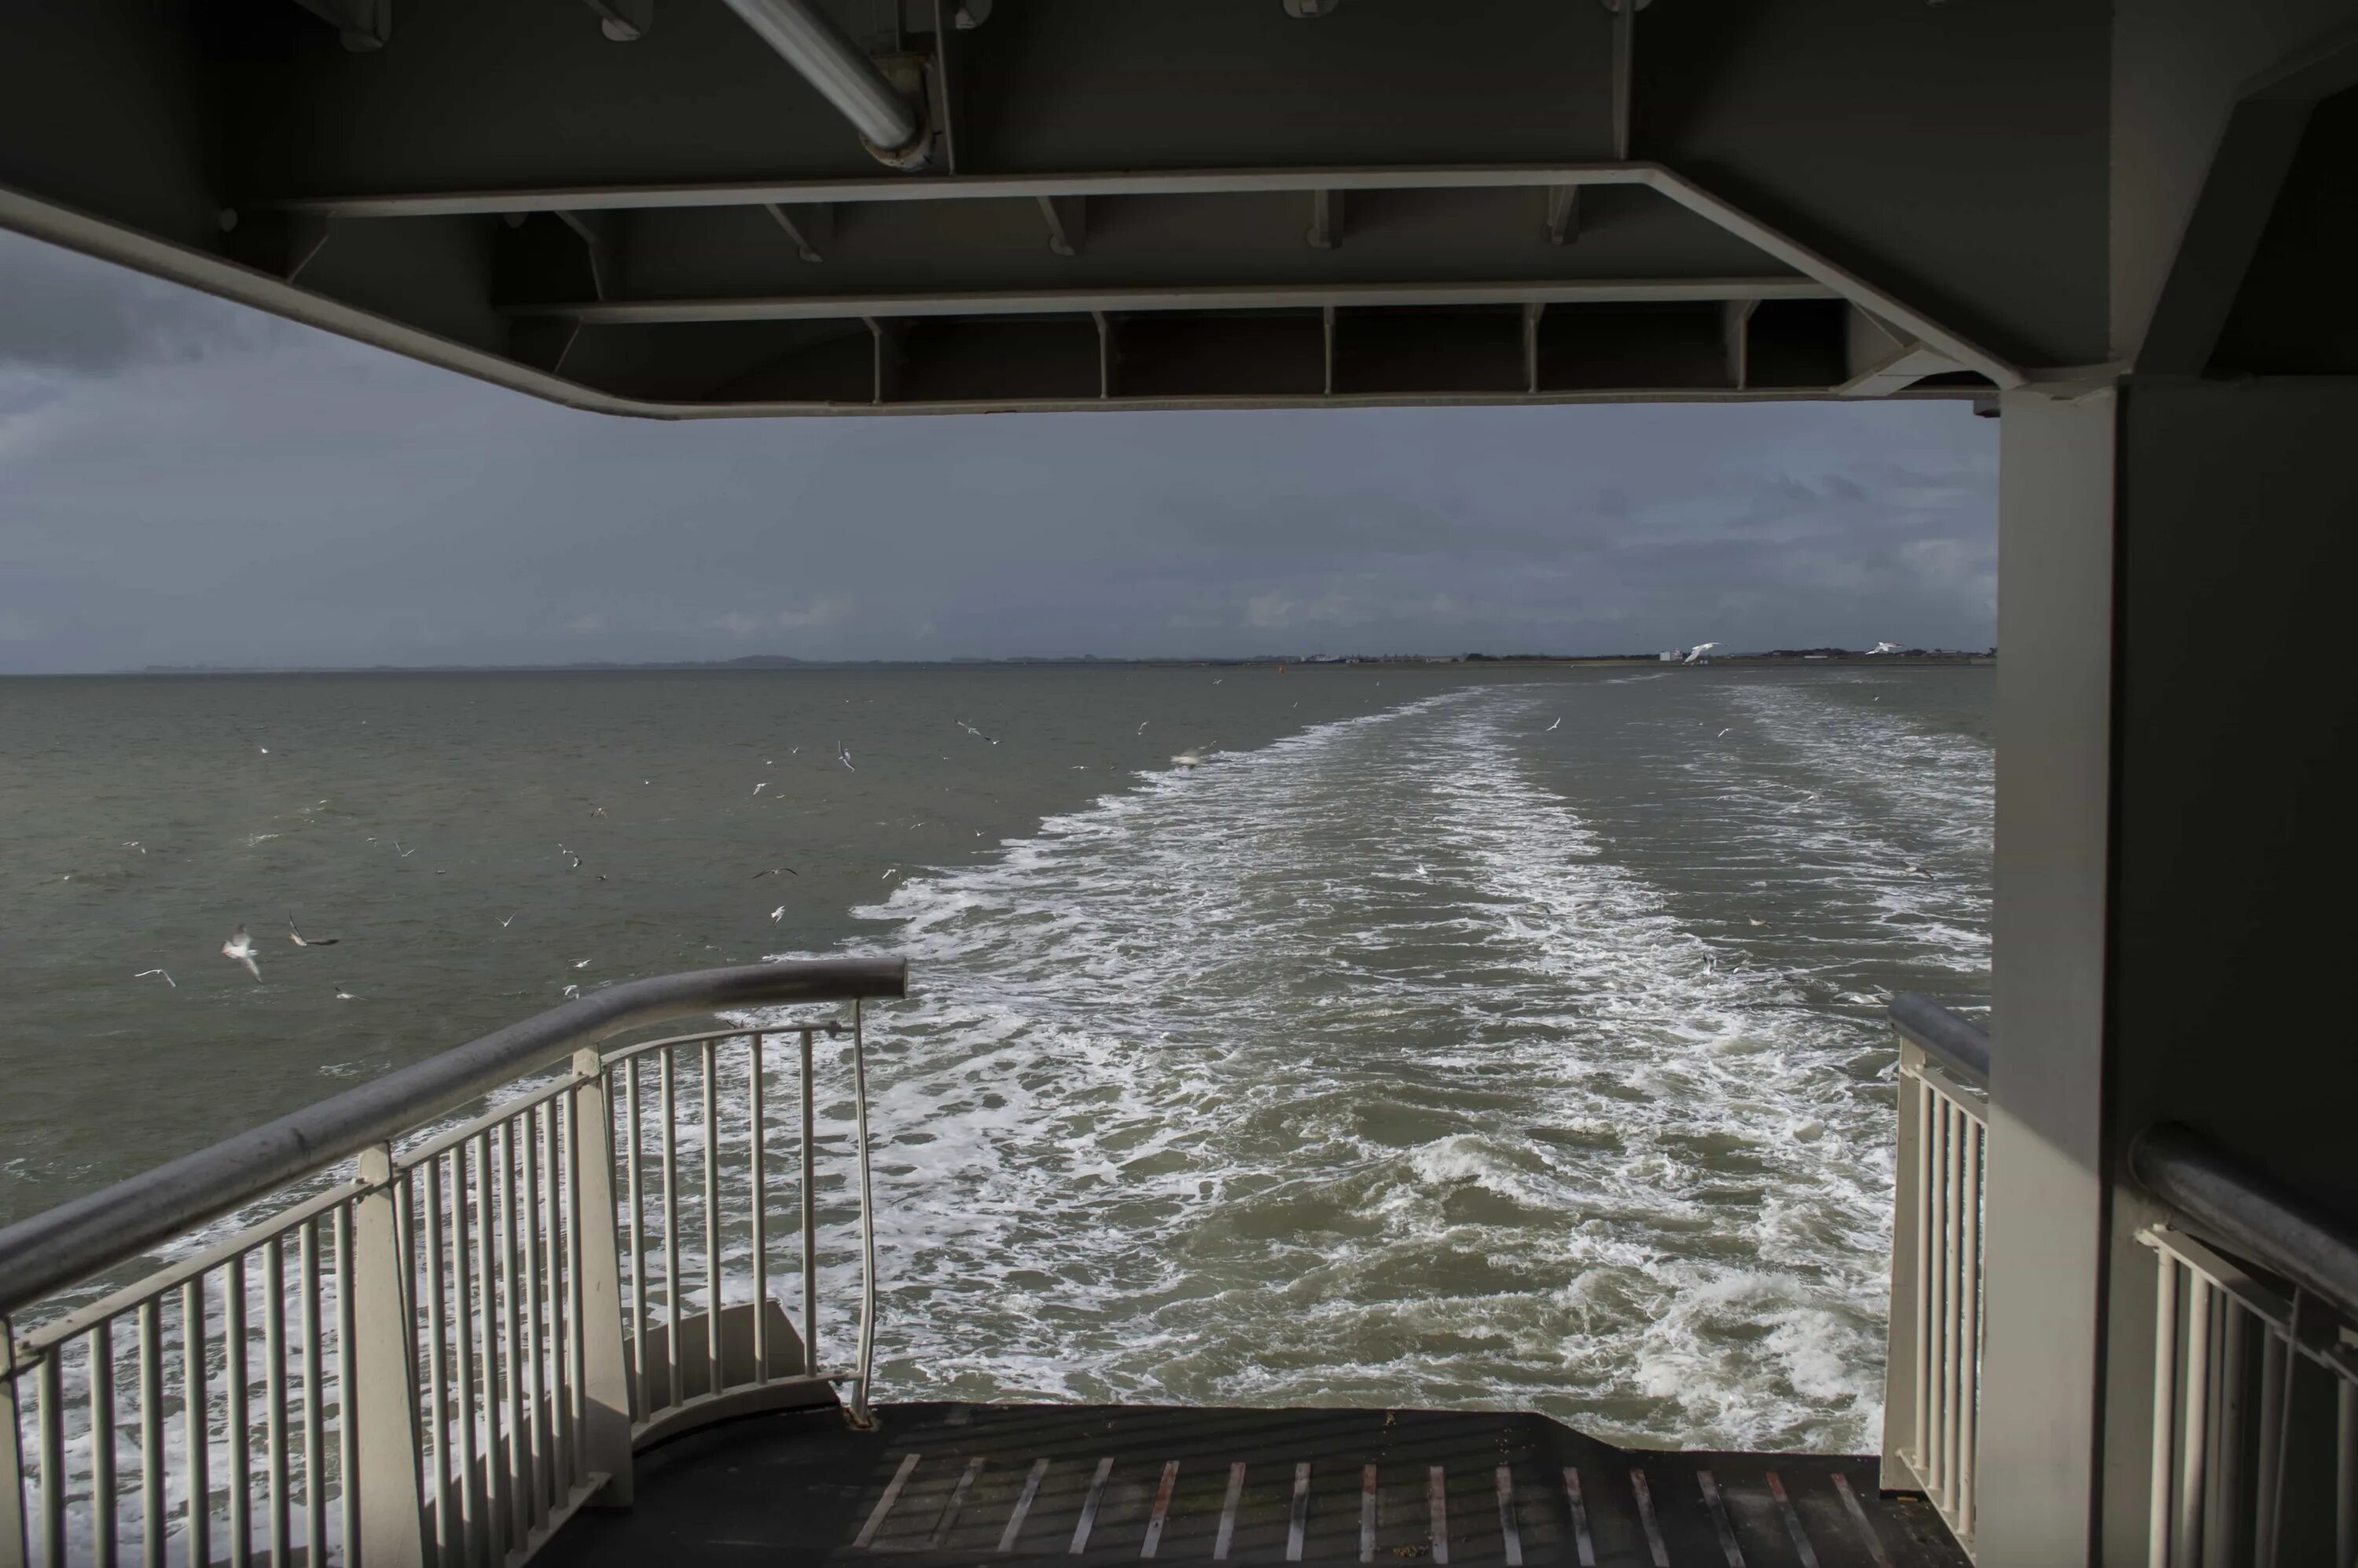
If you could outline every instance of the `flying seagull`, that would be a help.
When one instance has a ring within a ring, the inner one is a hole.
[[[397,838],[394,840],[394,846],[399,853],[399,858],[406,859],[417,852],[416,849],[404,849]]]
[[[752,793],[755,797],[768,787],[768,781],[763,781],[756,784]]]
[[[136,973],[134,978],[146,978],[152,976],[161,976],[172,989],[177,989],[177,983],[166,969],[158,967]]]
[[[507,928],[513,921],[522,912],[518,911],[501,920],[499,924],[503,929]]]
[[[1900,645],[1886,641],[1879,641],[1866,652],[1869,656],[1898,653],[1902,651]]]
[[[316,947],[337,945],[341,938],[307,938],[299,932],[290,910],[287,921],[291,941],[296,946],[305,947]]]
[[[134,840],[132,841],[124,841],[121,847],[139,848],[143,856],[147,852],[141,841]]]
[[[1682,662],[1691,665],[1698,662],[1711,650],[1720,645],[1715,642],[1705,642],[1697,644],[1691,650]]]
[[[780,873],[798,876],[798,871],[794,868],[787,866],[776,866],[756,872],[750,880],[760,880],[764,877],[773,877]]]
[[[838,746],[837,758],[848,770],[856,771],[849,749],[838,740]]]
[[[782,903],[771,912],[769,917],[773,923],[782,921],[783,915],[786,907]]]
[[[580,988],[578,984],[567,984],[562,989],[562,995],[568,999],[579,999]]]
[[[254,956],[255,949],[245,926],[241,925],[236,928],[233,937],[224,943],[221,949],[222,956],[243,965],[257,981],[261,979]]]
[[[592,962],[592,957],[586,957],[572,965],[578,970],[585,968]]]
[[[1551,725],[1547,727],[1547,730],[1542,732],[1552,732],[1561,727],[1562,719],[1559,716]]]
[[[333,987],[333,994],[337,1000],[347,1001],[358,1000],[354,995],[340,986]]]

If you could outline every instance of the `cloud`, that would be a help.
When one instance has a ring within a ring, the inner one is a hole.
[[[1985,645],[1994,638],[1996,428],[1953,404],[1902,403],[1085,414],[909,420],[631,421],[570,412],[38,248],[0,239],[0,265],[25,251],[55,276],[32,290],[59,319],[0,298],[0,669],[730,658],[752,651],[848,658],[1044,654],[1177,655],[1301,652],[1624,652],[1717,640],[1733,648],[1827,643]]]
[[[140,365],[196,358],[224,347],[255,347],[285,334],[276,322],[191,290],[72,254],[0,231],[0,276],[8,279],[8,297],[0,308],[0,371],[109,374]]]

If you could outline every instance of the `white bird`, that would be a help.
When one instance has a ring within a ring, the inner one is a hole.
[[[1717,642],[1704,642],[1697,644],[1691,650],[1682,662],[1691,665],[1698,662],[1711,650],[1719,645]]]
[[[1931,880],[1931,874],[1925,871],[1919,864],[1909,863],[1904,869],[1906,874],[1927,880]]]
[[[837,760],[849,770],[856,771],[849,749],[838,741],[838,746]]]
[[[166,969],[159,967],[146,970],[137,972],[134,978],[146,978],[152,976],[161,976],[172,989],[177,989],[177,983]]]
[[[592,957],[586,957],[575,963],[572,967],[578,970],[585,968],[592,962]]]
[[[1149,722],[1142,719],[1134,733],[1142,734]]]
[[[140,841],[134,840],[132,841],[124,841],[122,847],[139,848],[144,856],[147,851]]]
[[[265,746],[257,748],[262,755],[269,755],[269,749]]]
[[[759,880],[763,877],[774,876],[781,873],[798,877],[798,872],[795,868],[781,865],[758,871],[749,880]]]
[[[1197,752],[1187,752],[1172,756],[1171,761],[1175,767],[1184,770],[1191,770],[1200,765],[1203,760]]]
[[[773,923],[781,921],[786,907],[782,903],[771,912],[769,917]]]
[[[256,980],[260,979],[259,970],[254,957],[254,947],[246,928],[241,925],[230,939],[223,944],[221,949],[222,956],[243,965]]]
[[[1900,645],[1888,642],[1878,642],[1866,652],[1869,656],[1898,653],[1902,651]]]
[[[416,849],[404,849],[400,844],[399,839],[394,840],[394,846],[399,853],[398,858],[408,858],[417,852]]]
[[[1552,732],[1561,727],[1562,719],[1559,716],[1551,725],[1547,727],[1547,730],[1542,732]]]
[[[766,781],[763,781],[755,785],[752,793],[755,797],[769,786]]]
[[[900,873],[898,868],[893,868],[882,874],[881,880],[889,880]]]
[[[1725,728],[1716,734],[1715,738],[1725,738],[1727,734],[1731,732],[1730,729]]]
[[[333,989],[333,994],[337,1000],[347,1001],[357,1000],[354,995],[342,988],[339,986]]]
[[[503,929],[507,928],[513,921],[522,912],[518,911],[501,920],[499,924]]]
[[[562,995],[568,999],[578,998],[581,988],[577,984],[567,984],[562,989]]]
[[[313,947],[337,945],[341,938],[306,938],[296,925],[291,911],[287,920],[291,942],[297,946]]]

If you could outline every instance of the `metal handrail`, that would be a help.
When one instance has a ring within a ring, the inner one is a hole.
[[[2345,1317],[2358,1321],[2358,1238],[2197,1132],[2181,1125],[2163,1124],[2147,1129],[2134,1141],[2129,1156],[2130,1173],[2154,1195],[2194,1222],[2203,1239],[2278,1274],[2323,1301]]]
[[[1989,1033],[1966,1018],[1916,992],[1895,995],[1887,1011],[1895,1030],[1941,1064],[1952,1076],[1985,1093],[1989,1087],[1991,1052]]]
[[[530,1073],[563,1064],[577,1050],[635,1027],[678,1016],[750,1007],[900,997],[906,993],[905,960],[849,958],[792,961],[708,969],[617,984],[499,1030],[417,1064],[0,1230],[0,1316],[89,1277],[322,1167],[411,1130],[421,1120],[484,1096]]]

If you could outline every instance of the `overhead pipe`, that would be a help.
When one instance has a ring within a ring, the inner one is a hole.
[[[889,166],[909,171],[923,169],[927,160],[929,132],[922,105],[896,88],[879,65],[856,45],[810,0],[725,0],[729,6],[773,49],[801,74],[853,124],[870,153]]]

